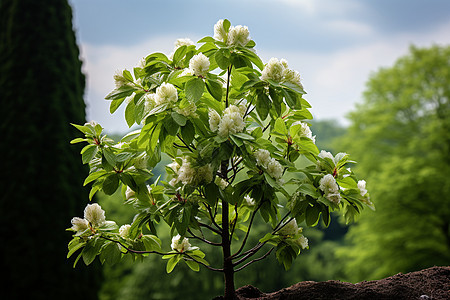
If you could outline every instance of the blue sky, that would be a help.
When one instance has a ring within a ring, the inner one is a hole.
[[[83,59],[83,70],[87,77],[86,99],[88,120],[96,120],[110,132],[128,132],[122,111],[109,115],[109,103],[103,98],[114,86],[113,75],[116,69],[133,68],[141,58],[153,52],[171,53],[176,38],[189,38],[196,41],[205,36],[213,34],[213,26],[219,19],[228,18],[233,25],[248,25],[251,37],[257,44],[257,52],[265,62],[274,57],[287,59],[290,67],[300,72],[305,89],[308,93],[305,98],[313,105],[312,112],[316,119],[334,119],[345,126],[348,122],[344,117],[360,101],[368,76],[379,68],[392,65],[398,57],[407,54],[409,45],[428,46],[433,44],[450,45],[450,1],[446,0],[278,0],[230,0],[226,1],[206,0],[183,1],[179,0],[152,1],[136,0],[69,0],[73,8],[75,30]]]

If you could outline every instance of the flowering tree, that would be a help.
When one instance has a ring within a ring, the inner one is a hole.
[[[244,26],[232,26],[228,20],[220,20],[214,27],[214,36],[201,39],[199,48],[189,39],[177,40],[173,54],[153,53],[144,58],[132,72],[124,70],[114,74],[116,88],[105,98],[111,101],[110,112],[114,113],[120,105],[126,104],[125,119],[130,127],[136,123],[142,128],[128,134],[117,144],[102,134],[103,127],[94,122],[76,126],[86,137],[73,139],[72,143],[87,142],[81,153],[83,163],[89,164],[91,171],[84,184],[92,184],[90,199],[99,190],[111,196],[120,186],[126,203],[133,204],[138,212],[131,224],[119,226],[105,218],[105,213],[98,204],[88,204],[84,212],[84,218],[73,218],[70,230],[75,233],[69,244],[69,256],[78,252],[77,262],[80,258],[88,265],[98,256],[102,263],[114,263],[126,255],[140,257],[157,254],[167,261],[167,273],[182,261],[195,271],[202,267],[225,274],[225,299],[235,298],[234,274],[275,252],[277,260],[288,269],[302,250],[308,248],[308,241],[297,224],[303,222],[308,226],[316,226],[321,216],[326,227],[330,222],[330,212],[341,210],[347,221],[352,221],[365,205],[373,208],[363,180],[359,181],[346,165],[351,162],[347,154],[341,153],[335,155],[317,149],[314,136],[305,120],[312,119],[298,72],[290,69],[286,60],[272,58],[265,66],[254,50],[255,42],[250,39],[248,28]],[[192,240],[221,248],[223,253],[223,266],[211,266],[198,246],[191,246]],[[260,216],[268,225],[268,233],[255,245],[246,245],[254,220]],[[150,170],[161,161],[164,152],[173,162],[166,166],[167,183],[158,178],[151,184],[146,183],[153,176]],[[171,228],[172,241],[170,250],[158,239],[155,224],[165,221]]]

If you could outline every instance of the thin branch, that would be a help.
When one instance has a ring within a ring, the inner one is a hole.
[[[262,256],[256,259],[252,260],[246,264],[242,266],[235,270],[235,272],[238,272],[242,270],[251,264],[255,263],[255,262],[265,259],[268,255],[272,254],[271,253],[274,249],[274,247],[271,248],[271,249]]]
[[[208,269],[212,271],[221,272],[225,271],[224,270],[220,268],[215,268],[211,267],[203,262],[195,259],[195,258],[186,253],[182,253],[183,255],[187,257],[191,260],[196,262],[196,263],[200,264]]]
[[[215,214],[212,213],[211,207],[207,204],[203,202],[204,205],[206,209],[207,209],[210,216],[211,221],[214,226],[219,230],[219,232],[210,228],[208,228],[212,230],[220,235],[221,234],[223,229],[215,222]],[[207,227],[207,228],[209,227],[205,226],[203,227]]]
[[[193,233],[189,227],[187,230],[192,236],[188,237],[189,238],[194,238],[199,240],[210,245],[215,246],[222,246],[222,244],[220,243],[216,243],[208,240],[204,238],[198,236]]]
[[[258,242],[256,246],[245,252],[235,257],[236,258],[243,257],[236,262],[232,264],[235,266],[236,266],[242,263],[249,258],[257,253],[266,243],[265,241],[264,243]]]
[[[260,203],[257,208],[253,211],[252,216],[250,220],[247,232],[241,245],[241,246],[238,251],[233,254],[232,257],[233,258],[240,254],[245,246],[246,243],[252,226],[255,216],[257,212],[260,208],[262,205],[262,203]]]
[[[193,148],[195,151],[196,149],[193,145],[189,146],[183,139],[180,134],[177,134],[177,136],[180,140],[186,147],[189,151],[193,152]]]
[[[156,251],[140,251],[132,249],[127,246],[121,242],[104,236],[100,235],[100,238],[113,242],[120,245],[122,247],[127,250],[127,252],[133,253],[136,254],[153,254],[164,255],[168,255],[172,253],[168,253]]]
[[[204,227],[220,235],[221,235],[221,230],[219,230],[207,224],[206,224],[199,222],[199,224],[198,222],[199,226]]]
[[[230,239],[231,241],[234,233],[238,218],[238,214],[237,205],[236,203],[234,207],[235,215],[235,216],[232,228],[231,227]]]

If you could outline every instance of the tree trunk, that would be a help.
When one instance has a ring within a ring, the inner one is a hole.
[[[224,273],[225,286],[224,297],[225,300],[232,300],[237,299],[235,291],[234,278],[234,270],[232,261],[231,256],[231,245],[229,229],[229,204],[223,200],[222,205],[222,226],[223,230],[222,235],[222,243],[224,263],[223,265]]]

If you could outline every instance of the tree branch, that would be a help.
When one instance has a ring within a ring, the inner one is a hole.
[[[194,234],[190,228],[187,229],[187,231],[193,236],[187,237],[190,238],[194,238],[199,240],[207,244],[214,246],[222,246],[222,244],[220,243],[216,243],[208,240],[204,238],[198,236]]]
[[[253,223],[253,221],[257,212],[260,208],[262,205],[262,203],[260,203],[257,208],[253,211],[252,216],[249,223],[248,229],[243,241],[239,250],[232,255],[233,258],[240,254],[245,246],[246,243]]]
[[[235,272],[236,272],[240,271],[249,266],[249,265],[261,260],[265,259],[268,255],[270,255],[274,248],[273,246],[271,249],[262,256],[256,259],[252,260],[246,264],[242,266],[235,270]]]

